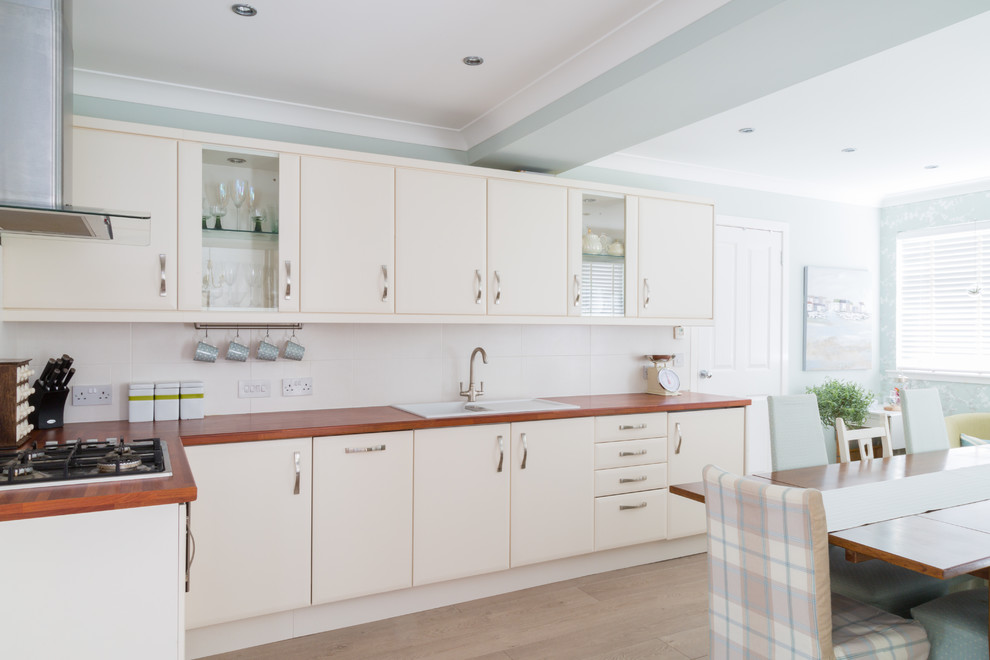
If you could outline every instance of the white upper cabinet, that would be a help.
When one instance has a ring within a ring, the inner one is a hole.
[[[524,182],[488,179],[488,315],[563,316],[567,314],[567,190],[563,187]]]
[[[177,140],[76,127],[73,134],[71,202],[77,206],[150,213],[151,237],[148,246],[121,245],[110,241],[61,239],[9,234],[3,236],[3,303],[6,308],[95,310],[176,310]]]
[[[390,313],[394,311],[395,255],[395,169],[390,166],[303,156],[301,166],[301,308],[303,312],[374,313]]]
[[[208,145],[185,141],[179,143],[179,216],[178,237],[180,266],[179,309],[187,311],[299,312],[299,155]],[[226,198],[219,191],[221,183],[225,186]]]
[[[396,219],[395,224],[396,246],[396,261],[395,312],[409,314],[431,314],[484,315],[486,311],[485,301],[486,245],[486,180],[481,177],[399,168],[396,172]]]
[[[567,315],[572,316],[621,318],[627,316],[635,316],[636,296],[636,250],[628,251],[627,246],[636,246],[636,224],[637,198],[617,193],[575,189],[569,189],[567,243],[568,282]]]
[[[712,204],[639,197],[639,249],[638,316],[656,318],[712,320],[713,316],[713,266],[714,210]]]

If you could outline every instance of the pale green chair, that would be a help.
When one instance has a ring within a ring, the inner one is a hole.
[[[831,585],[834,592],[903,617],[909,616],[910,609],[914,606],[947,594],[951,585],[947,582],[878,560],[855,563],[845,560],[845,550],[836,546],[829,546]],[[815,394],[768,396],[772,463],[774,471],[822,465],[835,461],[837,445],[827,446]]]
[[[990,645],[988,645],[988,591],[985,587],[956,592],[912,608],[911,613],[912,617],[924,626],[931,645],[929,660],[986,660],[990,655]]]
[[[920,389],[907,389],[903,391],[901,400],[905,439],[906,454],[919,453],[947,449],[950,445],[938,390],[934,388],[924,388]]]
[[[950,447],[957,447],[961,445],[960,438],[961,434],[990,441],[990,413],[975,412],[952,415],[945,417],[945,425]]]
[[[835,447],[828,449],[819,415],[817,399],[814,394],[798,395],[768,396],[768,405],[771,445],[772,470],[776,471],[822,465],[835,461]]]

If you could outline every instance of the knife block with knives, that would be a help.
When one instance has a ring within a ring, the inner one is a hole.
[[[41,375],[34,383],[34,392],[29,399],[29,404],[33,406],[34,410],[29,417],[29,422],[33,424],[36,429],[45,429],[62,427],[65,402],[69,392],[68,384],[75,372],[71,365],[74,359],[64,353],[60,358],[50,358]]]

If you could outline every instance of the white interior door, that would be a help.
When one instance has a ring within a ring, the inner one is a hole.
[[[749,397],[754,403],[747,409],[746,430],[746,473],[770,471],[769,431],[766,396],[783,392],[785,365],[782,307],[784,285],[782,276],[785,225],[738,218],[719,218],[715,231],[715,248],[714,325],[692,330],[692,379],[695,391]]]

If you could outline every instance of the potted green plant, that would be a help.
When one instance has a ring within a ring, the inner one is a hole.
[[[829,379],[819,385],[807,388],[805,392],[815,394],[817,398],[820,417],[823,425],[827,427],[834,427],[835,419],[842,418],[847,427],[859,427],[863,426],[869,414],[868,409],[874,398],[873,393],[852,382],[842,381],[835,379]]]

